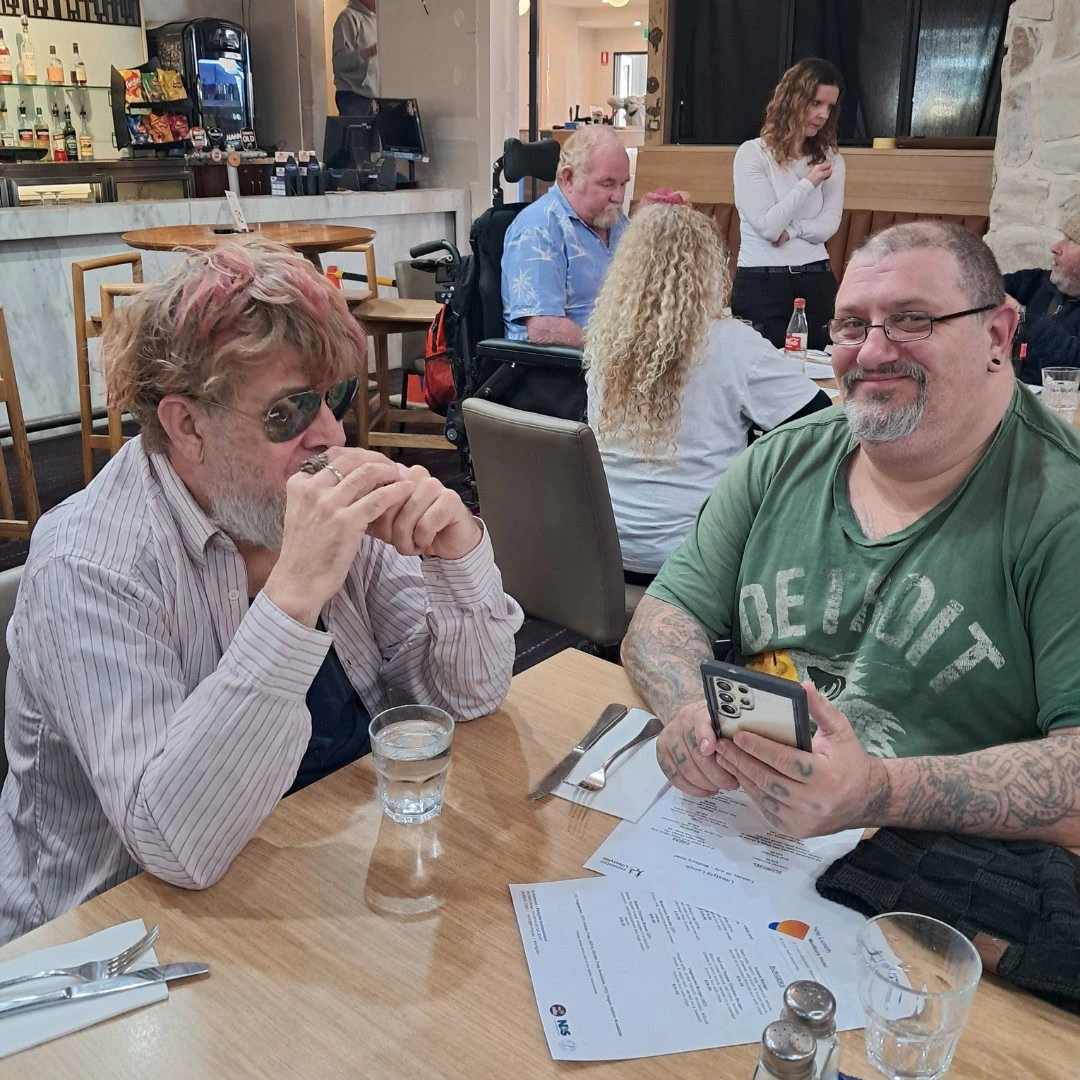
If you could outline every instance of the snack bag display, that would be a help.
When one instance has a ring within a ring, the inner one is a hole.
[[[190,126],[187,117],[181,114],[168,114],[167,118],[174,140],[184,140],[190,138]]]
[[[169,69],[160,69],[156,72],[164,101],[181,100],[187,97],[187,92],[184,86],[180,72]]]
[[[156,144],[173,142],[173,136],[168,119],[165,115],[153,113],[145,118],[151,141]]]
[[[147,145],[150,141],[150,137],[149,132],[143,121],[143,117],[128,115],[126,119],[129,132],[133,145]]]
[[[164,100],[161,88],[156,71],[141,73],[141,79],[143,94],[146,101],[151,102],[159,102]]]
[[[128,69],[117,69],[118,73],[123,77],[125,85],[125,102],[129,104],[144,102],[141,74],[137,71]]]

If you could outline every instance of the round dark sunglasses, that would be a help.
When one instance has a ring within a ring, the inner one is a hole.
[[[330,387],[324,394],[314,390],[302,391],[282,398],[272,404],[265,414],[260,415],[246,412],[208,399],[197,398],[203,402],[262,422],[267,439],[273,443],[287,442],[303,433],[314,422],[324,401],[336,420],[341,421],[350,409],[358,391],[359,379],[354,377],[340,382]]]

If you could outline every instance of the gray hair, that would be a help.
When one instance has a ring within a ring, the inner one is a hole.
[[[604,125],[588,125],[575,131],[562,146],[558,166],[558,173],[560,177],[563,169],[569,167],[573,172],[575,179],[580,179],[590,172],[593,151],[604,143],[624,150],[623,143],[612,127]]]
[[[958,285],[967,293],[972,306],[1004,303],[1005,295],[1001,271],[991,250],[978,236],[958,224],[929,219],[913,221],[893,226],[869,237],[854,252],[852,259],[862,256],[876,261],[890,254],[923,249],[940,249],[952,253],[959,269]]]

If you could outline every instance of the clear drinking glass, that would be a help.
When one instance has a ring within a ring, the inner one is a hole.
[[[1076,413],[1080,396],[1080,368],[1049,367],[1042,369],[1042,383],[1043,387],[1042,398],[1044,404],[1067,423],[1071,424]]]
[[[438,815],[442,811],[446,774],[449,766],[454,727],[454,720],[443,710],[430,706],[407,705],[388,709],[378,714],[370,723],[369,735],[378,783],[378,797],[384,813],[398,824],[422,823]]]
[[[887,913],[868,921],[857,937],[859,994],[866,1013],[865,1038],[869,1062],[890,1080],[934,1080],[947,1074],[982,973],[981,959],[970,941],[946,923],[914,913]]]

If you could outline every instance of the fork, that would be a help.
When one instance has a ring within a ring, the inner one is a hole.
[[[662,729],[663,725],[661,720],[656,717],[651,717],[638,734],[630,741],[617,750],[595,771],[579,781],[577,786],[591,792],[598,792],[606,786],[606,772],[613,762],[625,753],[640,744],[656,737]]]
[[[43,970],[0,981],[0,990],[29,981],[53,977],[65,977],[74,978],[86,982],[115,977],[126,972],[131,965],[152,947],[159,934],[159,927],[155,924],[146,934],[135,943],[114,956],[101,960],[88,962],[80,965]]]

